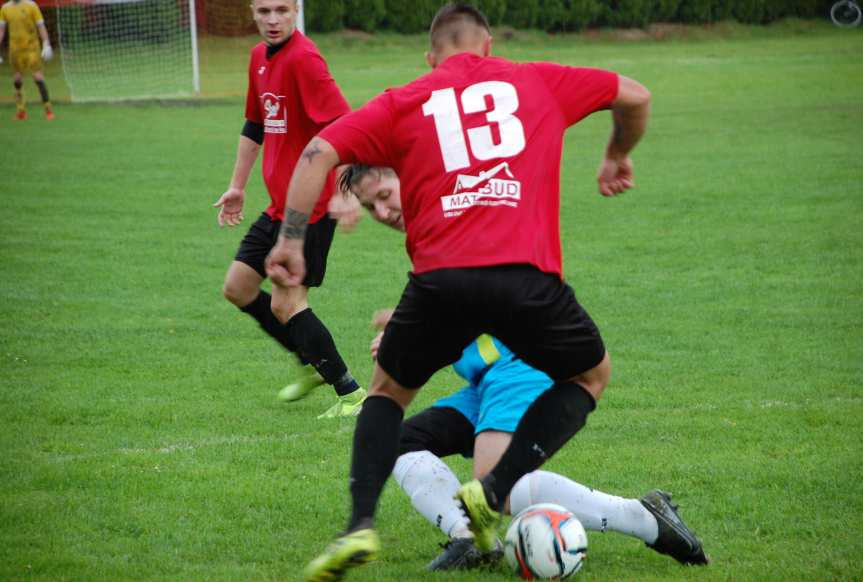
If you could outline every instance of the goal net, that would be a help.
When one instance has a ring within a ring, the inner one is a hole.
[[[199,93],[199,82],[195,0],[60,0],[57,4],[57,26],[64,73],[73,101],[153,99],[189,96]]]

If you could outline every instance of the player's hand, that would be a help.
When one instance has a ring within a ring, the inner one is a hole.
[[[244,218],[242,212],[244,200],[244,191],[237,188],[229,188],[212,206],[220,209],[217,218],[220,227],[229,226],[235,226],[241,222]]]
[[[383,332],[381,330],[370,343],[370,348],[371,356],[373,361],[377,359],[377,356],[383,336]]]
[[[360,202],[352,193],[346,196],[337,191],[332,197],[328,205],[328,212],[331,217],[338,221],[339,229],[345,232],[350,232],[355,228],[362,215]]]
[[[620,160],[616,160],[611,158],[605,158],[601,164],[598,173],[598,180],[599,192],[604,196],[616,196],[635,186],[632,168],[632,162],[628,156]]]
[[[0,64],[4,63],[3,62],[3,58],[1,54],[0,56]]]
[[[53,51],[51,46],[49,42],[44,42],[42,47],[41,56],[42,60],[46,62],[51,60],[53,57]]]
[[[306,271],[303,249],[303,241],[298,239],[289,239],[279,236],[276,245],[272,248],[265,261],[265,266],[267,274],[274,284],[284,287],[296,287],[301,286],[305,277]]]

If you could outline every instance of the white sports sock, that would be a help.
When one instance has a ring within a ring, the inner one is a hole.
[[[467,520],[454,497],[460,486],[460,482],[448,466],[438,457],[427,450],[403,454],[397,459],[393,472],[395,479],[410,498],[414,508],[430,522],[450,537],[470,537]]]
[[[603,532],[609,530],[638,538],[648,543],[656,542],[658,534],[658,526],[655,518],[637,499],[629,499],[611,495],[589,488],[563,476],[545,471],[534,471],[521,478],[514,487],[510,495],[510,503],[513,516],[529,506],[538,503],[553,503],[563,506],[576,515],[586,529]]]

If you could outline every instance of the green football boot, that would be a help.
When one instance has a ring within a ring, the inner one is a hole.
[[[479,480],[472,480],[462,486],[454,497],[461,502],[462,509],[469,520],[469,529],[473,532],[475,545],[482,552],[490,552],[495,549],[497,537],[497,528],[501,517],[499,512],[493,510],[488,504],[483,487]]]
[[[376,559],[380,548],[379,538],[373,529],[361,529],[340,537],[328,546],[324,553],[320,555],[308,564],[304,572],[304,578],[306,582],[335,582],[341,580],[348,569],[368,563]]]
[[[339,397],[336,403],[323,413],[316,418],[321,419],[339,418],[356,416],[360,413],[363,403],[367,396],[366,389],[359,388],[353,392]]]
[[[306,364],[302,369],[299,379],[284,387],[278,394],[279,400],[291,402],[302,399],[306,396],[315,388],[325,383],[324,380],[310,364]]]

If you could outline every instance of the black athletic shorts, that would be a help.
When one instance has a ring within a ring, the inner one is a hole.
[[[469,458],[473,456],[475,437],[475,426],[461,413],[453,408],[432,406],[405,420],[402,425],[399,447],[399,456],[411,452],[428,450],[433,454],[441,458],[456,454]]]
[[[304,252],[306,264],[306,275],[302,285],[308,287],[318,287],[322,284],[325,274],[328,254],[333,238],[337,221],[326,215],[315,223],[309,224],[305,235]],[[248,265],[265,278],[267,277],[265,269],[265,259],[277,241],[280,227],[282,221],[273,221],[266,213],[262,213],[260,217],[254,222],[240,244],[235,259]]]
[[[503,265],[489,267],[442,269],[416,275],[412,274],[392,317],[385,330],[378,355],[378,364],[405,388],[419,388],[438,370],[458,360],[466,346],[482,333],[488,333],[499,339],[526,363],[546,373],[554,380],[565,380],[595,367],[604,358],[605,348],[596,325],[577,301],[572,288],[555,275],[542,272],[530,265]]]

